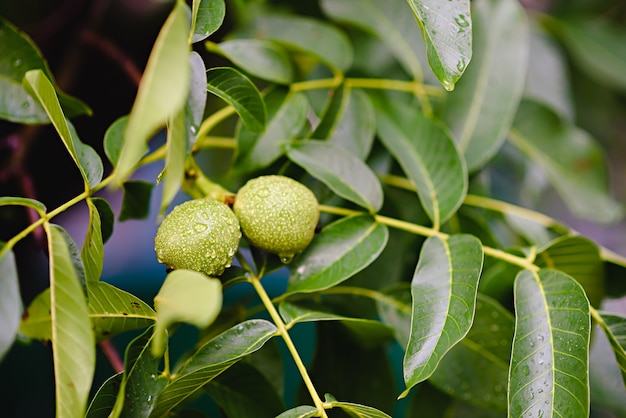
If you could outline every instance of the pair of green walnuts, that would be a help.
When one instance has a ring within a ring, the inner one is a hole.
[[[288,177],[276,175],[268,175],[251,179],[237,191],[232,209],[225,203],[214,199],[196,199],[187,201],[175,207],[164,219],[157,231],[155,238],[155,251],[159,262],[164,264],[170,269],[187,269],[201,272],[211,277],[221,276],[225,268],[230,267],[243,233],[249,244],[270,253],[277,254],[283,261],[287,261],[307,247],[313,238],[319,218],[318,202],[314,194],[304,185]]]

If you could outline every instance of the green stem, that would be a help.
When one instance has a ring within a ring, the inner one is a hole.
[[[519,206],[498,200],[482,196],[474,195],[467,195],[463,203],[470,206],[479,207],[498,212],[512,215],[524,218],[532,221],[548,228],[552,228],[556,226],[562,226],[555,220],[548,216]]]
[[[235,109],[231,106],[226,106],[212,114],[203,121],[197,135],[197,140],[199,140],[207,135],[215,126],[235,113]]]
[[[442,89],[415,81],[388,79],[358,78],[347,78],[345,82],[348,87],[354,88],[377,89],[401,91],[411,93],[417,96],[442,96],[444,93]]]
[[[378,223],[419,235],[429,237],[436,236],[443,240],[447,239],[449,235],[436,230],[409,222],[396,219],[380,215],[373,215],[375,219]],[[534,271],[540,269],[525,258],[516,256],[501,250],[486,246],[483,246],[483,251],[485,255],[504,261],[517,266]],[[339,215],[348,216],[356,215],[366,213],[361,211],[322,205],[319,208],[321,212]]]
[[[249,280],[260,298],[275,324],[278,329],[278,333],[283,339],[297,367],[317,409],[320,417],[328,418],[324,408],[324,404],[317,393],[304,364],[289,334],[283,321],[261,283],[259,277],[253,276]]]

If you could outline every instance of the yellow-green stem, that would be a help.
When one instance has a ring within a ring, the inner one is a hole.
[[[212,114],[203,121],[197,135],[197,138],[200,139],[207,135],[216,125],[227,118],[235,113],[235,109],[231,106],[226,106]]]
[[[380,215],[373,215],[376,221],[382,224],[419,235],[428,237],[432,236],[436,236],[442,239],[447,239],[449,235],[436,230],[409,222],[396,219]],[[485,255],[502,260],[511,264],[519,266],[523,268],[535,271],[540,269],[525,258],[516,256],[495,248],[483,246],[483,251]],[[348,216],[366,213],[361,211],[322,205],[320,205],[320,211],[327,213]]]
[[[275,324],[278,329],[278,333],[283,339],[302,377],[304,383],[307,388],[318,411],[320,417],[327,417],[322,400],[320,398],[312,382],[304,364],[279,314],[265,290],[258,277],[252,276],[249,280],[260,298]]]

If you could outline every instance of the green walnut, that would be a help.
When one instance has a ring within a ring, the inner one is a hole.
[[[310,243],[313,238],[319,218],[319,211],[318,202],[312,191],[302,184],[288,177],[276,175],[266,175],[249,180],[237,193],[233,207],[235,213],[239,220],[243,234],[251,245],[271,253],[277,254],[284,262],[289,262],[294,255],[304,250]]]
[[[237,250],[242,235],[238,219],[230,208],[225,203],[212,199],[193,199],[185,202],[175,207],[164,219],[157,231],[155,238],[155,250],[159,262],[172,269],[187,269],[201,272],[212,277],[221,275],[225,268],[230,267],[233,257]]]

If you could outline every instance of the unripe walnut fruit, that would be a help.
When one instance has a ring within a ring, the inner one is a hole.
[[[318,202],[311,190],[302,184],[288,177],[276,175],[266,175],[249,180],[237,193],[233,209],[239,220],[243,234],[251,245],[271,253],[277,254],[283,261],[287,262],[296,254],[304,250],[310,243],[313,238],[319,218],[319,211]]]
[[[233,212],[225,203],[212,199],[193,199],[185,202],[175,207],[164,219],[157,231],[155,238],[155,249],[158,261],[173,269],[187,269],[201,272],[213,277],[221,275],[226,267],[230,267],[233,257],[237,250],[241,236],[239,221]]]

